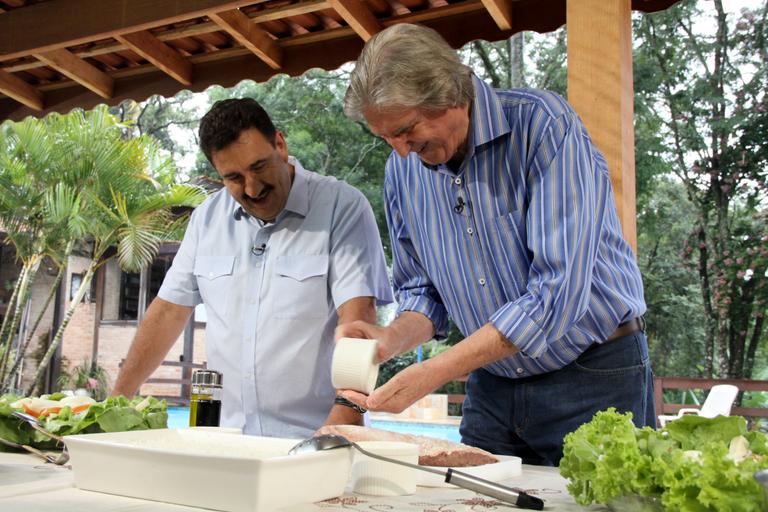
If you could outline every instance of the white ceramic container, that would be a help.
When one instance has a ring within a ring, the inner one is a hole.
[[[355,450],[352,471],[351,483],[353,492],[361,494],[384,496],[394,496],[414,494],[416,492],[417,476],[418,470],[369,457]],[[356,443],[362,448],[370,452],[390,458],[413,464],[418,464],[419,448],[416,444],[396,442],[364,441]]]
[[[341,338],[336,343],[332,359],[331,378],[333,386],[337,389],[349,389],[369,395],[374,389],[377,381],[379,366],[376,362],[377,340],[350,338]]]
[[[76,487],[82,489],[231,512],[269,512],[283,507],[328,499],[342,494],[348,481],[352,458],[351,448],[288,456],[287,452],[298,440],[248,436],[194,429],[159,429],[142,431],[66,436],[65,441],[70,453]]]

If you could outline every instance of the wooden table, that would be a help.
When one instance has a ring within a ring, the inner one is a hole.
[[[0,509],[4,512],[156,512],[198,512],[202,509],[80,490],[74,487],[73,475],[69,468],[47,464],[32,455],[0,453]],[[488,497],[464,490],[456,489],[419,487],[416,495],[391,497],[370,496],[348,493],[340,497],[316,503],[306,504],[285,508],[280,512],[382,511],[457,512],[479,511],[488,512],[497,510],[508,512],[517,509]],[[566,490],[566,480],[560,476],[557,469],[537,466],[523,466],[523,475],[500,483],[525,489],[545,500],[545,511],[572,511],[605,510],[601,507],[581,507],[575,503]]]

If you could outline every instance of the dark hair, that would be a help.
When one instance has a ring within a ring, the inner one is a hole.
[[[201,149],[212,165],[212,153],[225,148],[237,140],[242,132],[251,128],[255,128],[274,146],[276,138],[276,129],[269,116],[259,103],[251,98],[243,98],[239,99],[229,99],[217,101],[201,120],[199,128],[199,136]]]

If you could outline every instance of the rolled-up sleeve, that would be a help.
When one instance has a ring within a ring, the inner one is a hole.
[[[403,219],[397,194],[391,177],[392,173],[387,169],[385,176],[384,197],[387,220],[392,247],[393,269],[393,282],[396,294],[397,310],[398,315],[405,311],[411,311],[420,313],[427,317],[433,324],[436,338],[441,339],[447,336],[449,325],[447,311],[437,291],[420,262]],[[394,165],[391,158],[386,166]]]
[[[576,114],[568,113],[551,119],[538,138],[540,142],[534,153],[528,179],[527,245],[533,257],[529,270],[526,293],[498,309],[490,318],[494,326],[511,342],[525,354],[535,358],[547,351],[548,343],[565,335],[587,310],[591,291],[592,273],[596,260],[602,214],[596,203],[595,180],[602,178],[594,174],[601,172],[589,147],[589,140]]]
[[[171,267],[167,272],[157,296],[164,300],[178,305],[193,307],[203,302],[199,292],[197,280],[194,274],[195,255],[197,251],[199,226],[198,210],[195,210],[192,214],[180,247],[173,260]]]
[[[340,194],[331,229],[329,270],[330,288],[336,309],[349,300],[358,297],[375,297],[378,305],[390,304],[393,300],[393,296],[387,273],[382,245],[372,208],[363,194],[349,185],[340,188]]]

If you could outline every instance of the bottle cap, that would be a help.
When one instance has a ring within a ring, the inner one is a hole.
[[[223,377],[221,373],[213,370],[196,370],[192,376],[192,385],[217,386],[222,386]]]

